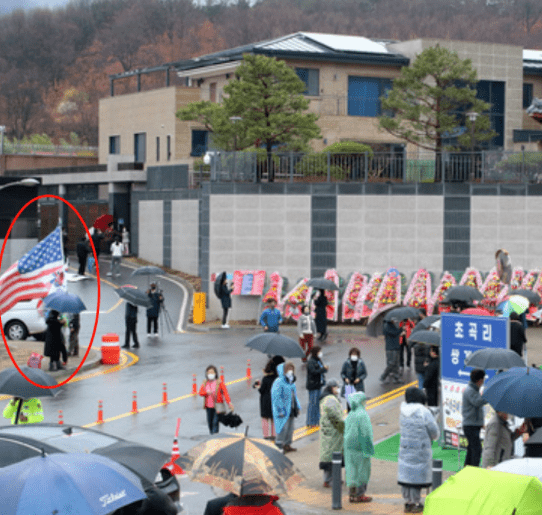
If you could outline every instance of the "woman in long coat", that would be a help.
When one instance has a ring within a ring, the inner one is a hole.
[[[405,402],[401,403],[400,414],[400,444],[398,464],[398,482],[402,489],[402,494],[405,501],[405,513],[423,513],[423,506],[421,502],[421,489],[432,485],[432,441],[437,439],[439,435],[439,429],[433,415],[425,405],[426,397],[423,391],[414,387],[409,387],[405,393]]]
[[[343,410],[340,402],[338,398],[340,388],[338,381],[333,379],[328,381],[326,386],[323,391],[320,402],[320,459],[319,468],[324,471],[324,487],[330,487],[332,476],[332,458],[333,452],[343,452],[343,438],[345,423]]]
[[[60,356],[62,353],[63,363],[67,363],[67,352],[63,340],[62,330],[63,324],[59,317],[59,312],[55,310],[51,310],[46,320],[47,328],[45,336],[44,351],[44,355],[50,358],[49,371],[59,370],[63,370],[64,368],[60,362]]]
[[[274,356],[267,364],[263,371],[264,374],[262,379],[255,382],[253,386],[258,389],[260,396],[260,414],[262,422],[262,428],[264,439],[275,440],[276,435],[273,418],[271,395],[271,390],[273,383],[278,376],[277,371],[277,366],[285,361],[281,356]]]
[[[365,407],[366,401],[366,395],[362,391],[351,394],[349,398],[351,410],[345,420],[344,450],[346,479],[346,483],[349,488],[350,500],[351,503],[362,503],[371,501],[372,497],[365,495],[371,472],[371,456],[374,455],[373,435],[373,431],[370,419]]]
[[[314,301],[315,307],[315,322],[317,331],[319,334],[319,340],[324,341],[327,337],[327,309],[328,301],[324,290],[320,289],[319,294]]]
[[[228,321],[228,312],[232,305],[231,300],[231,295],[232,289],[228,287],[227,280],[227,276],[225,271],[222,276],[222,280],[220,286],[220,297],[221,303],[223,310],[222,324],[221,328],[225,329],[229,328]]]

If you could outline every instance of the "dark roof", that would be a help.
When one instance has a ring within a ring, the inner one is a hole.
[[[409,59],[403,55],[388,50],[385,42],[372,40],[358,36],[347,36],[300,32],[291,35],[241,46],[187,60],[167,63],[178,71],[186,71],[234,61],[241,60],[246,53],[259,54],[285,59],[297,59],[319,61],[400,66],[405,66],[409,64]]]

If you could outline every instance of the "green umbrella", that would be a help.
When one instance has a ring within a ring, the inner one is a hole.
[[[460,472],[451,477],[442,485],[428,495],[425,504],[424,515],[513,515],[539,515],[542,496],[542,484],[538,478],[467,466]]]

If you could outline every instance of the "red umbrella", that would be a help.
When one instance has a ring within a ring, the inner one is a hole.
[[[94,223],[93,226],[103,232],[108,228],[109,224],[113,223],[114,219],[112,215],[108,214],[104,214],[97,218]]]
[[[462,311],[461,310],[461,314],[466,314],[484,316],[493,316],[493,313],[486,309],[481,307],[476,307],[474,308],[468,308]]]

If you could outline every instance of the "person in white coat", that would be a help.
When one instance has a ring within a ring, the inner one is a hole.
[[[421,502],[421,488],[432,486],[432,441],[439,437],[439,429],[436,421],[432,413],[426,406],[426,397],[423,391],[414,387],[409,387],[405,393],[405,402],[401,403],[400,414],[400,444],[398,464],[398,483],[402,488],[402,494],[405,501],[404,513],[422,513],[424,508]]]

